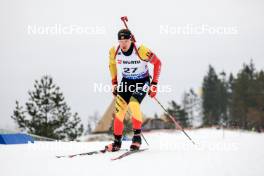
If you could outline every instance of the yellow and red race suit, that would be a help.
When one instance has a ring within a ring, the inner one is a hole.
[[[149,73],[148,62],[154,65],[152,80],[151,84],[157,84],[159,79],[161,67],[161,62],[159,58],[149,49],[143,45],[138,46],[134,43],[132,43],[133,47],[132,53],[128,56],[124,54],[119,46],[111,48],[109,52],[109,67],[111,75],[112,84],[118,84],[117,75],[117,67],[120,67],[122,74],[122,79],[119,85],[122,87],[122,91],[118,90],[116,99],[115,108],[114,131],[114,135],[122,135],[124,126],[123,121],[129,105],[132,115],[133,130],[141,129],[142,123],[142,114],[140,108],[140,104],[144,98],[146,94],[146,84],[150,84],[150,77]],[[129,89],[123,90],[131,86],[136,86],[137,84],[137,89],[127,90]]]

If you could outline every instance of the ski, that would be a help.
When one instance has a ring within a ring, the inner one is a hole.
[[[67,155],[59,155],[55,157],[57,158],[72,158],[78,156],[92,155],[101,154],[107,153],[108,151],[107,152],[104,148],[103,150],[98,150],[87,152],[75,154]],[[126,149],[120,149],[122,150],[118,150],[121,151],[129,151]]]
[[[112,161],[121,159],[130,155],[133,154],[141,152],[148,150],[148,148],[144,148],[146,149],[132,150],[131,152],[131,150],[124,153],[116,157],[111,159]]]
[[[78,156],[91,155],[103,153],[106,153],[106,150],[104,149],[102,150],[98,150],[82,153],[68,155],[64,155],[56,156],[58,158],[72,158]]]

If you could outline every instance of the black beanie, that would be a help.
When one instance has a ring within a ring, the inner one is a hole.
[[[131,33],[129,29],[121,29],[118,33],[118,40],[129,39],[131,38]]]

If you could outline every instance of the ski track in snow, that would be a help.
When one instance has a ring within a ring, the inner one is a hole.
[[[264,167],[264,134],[250,132],[225,130],[207,129],[186,131],[193,139],[198,144],[194,146],[180,131],[162,131],[148,132],[144,133],[150,145],[149,150],[131,155],[120,160],[112,161],[110,160],[124,152],[109,153],[87,156],[78,156],[74,158],[55,158],[56,155],[74,154],[101,149],[109,142],[36,142],[35,144],[17,145],[0,145],[1,176],[41,176],[56,175],[71,176],[76,175],[80,176],[89,175],[119,175],[134,176],[138,174],[143,175],[159,175],[163,174],[168,175],[207,176],[263,176]],[[124,141],[122,148],[129,148],[130,141]],[[143,140],[142,149],[147,147]]]

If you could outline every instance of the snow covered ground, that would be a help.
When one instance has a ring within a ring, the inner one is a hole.
[[[59,155],[77,153],[100,149],[110,142],[36,142],[35,144],[17,145],[0,145],[0,176],[43,176],[54,175],[71,176],[75,175],[79,176],[96,175],[123,175],[127,176],[132,175],[160,175],[215,176],[263,176],[264,170],[264,134],[249,132],[233,131],[209,129],[199,129],[199,130],[186,131],[198,145],[194,146],[180,131],[160,131],[144,133],[150,145],[149,150],[126,157],[121,160],[111,161],[110,159],[122,153],[111,153],[88,156],[81,156],[73,158],[57,158],[54,156]],[[123,148],[129,148],[130,141],[123,142]],[[142,147],[147,147],[145,143]]]

